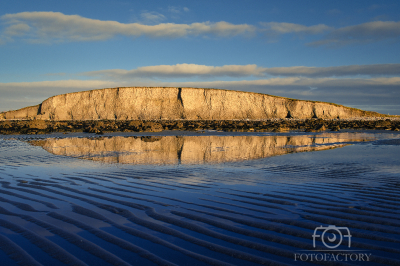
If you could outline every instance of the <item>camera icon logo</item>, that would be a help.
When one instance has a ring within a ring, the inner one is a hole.
[[[320,237],[320,239],[326,248],[332,249],[336,248],[342,243],[343,239],[343,237],[347,237],[348,239],[348,246],[350,249],[351,245],[351,237],[352,237],[348,228],[346,227],[337,227],[334,225],[330,225],[326,227],[321,225],[321,226],[315,228],[314,233],[312,236],[313,238],[313,246],[315,249],[316,245],[316,239]]]

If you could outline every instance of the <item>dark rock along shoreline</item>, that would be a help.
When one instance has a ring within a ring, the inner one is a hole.
[[[84,132],[101,134],[107,132],[160,132],[166,130],[185,130],[190,131],[213,130],[231,132],[284,132],[292,130],[312,132],[325,131],[337,131],[341,129],[387,130],[399,131],[400,125],[400,120],[395,118],[363,118],[361,119],[335,119],[331,120],[323,119],[287,119],[251,120],[159,120],[155,121],[143,120],[109,120],[61,121],[29,120],[14,120],[0,121],[0,134],[6,135],[13,134],[42,134],[60,132]]]

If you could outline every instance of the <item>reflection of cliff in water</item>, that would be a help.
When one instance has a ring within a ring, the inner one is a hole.
[[[29,142],[33,145],[42,147],[47,151],[54,154],[111,163],[136,164],[193,164],[230,162],[248,160],[299,152],[324,150],[343,146],[345,142],[364,141],[373,139],[371,135],[363,134],[337,133],[327,133],[318,135],[276,136],[189,136],[123,137],[119,136],[113,137],[48,139]]]

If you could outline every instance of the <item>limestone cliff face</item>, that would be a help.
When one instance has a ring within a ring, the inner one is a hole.
[[[337,134],[325,133],[320,135],[278,136],[170,136],[148,138],[144,137],[128,137],[78,138],[50,139],[31,141],[32,145],[39,146],[53,154],[110,163],[135,164],[190,164],[219,163],[249,160],[281,155],[289,153],[325,150],[343,146],[348,142],[374,140],[373,136],[361,133],[357,134],[341,133]]]
[[[185,88],[136,87],[132,88],[115,88],[87,91],[54,96],[44,101],[40,105],[3,113],[3,119],[29,119],[62,120],[156,120],[161,119],[174,120],[178,119],[197,120],[263,119],[278,118],[323,118],[327,119],[338,118],[347,118],[367,116],[372,116],[372,113],[327,103],[296,100],[256,93],[213,89]]]
[[[18,110],[5,112],[0,114],[0,119],[23,119],[36,118],[40,112],[39,111],[40,105],[35,105],[37,106],[32,106],[23,108]]]

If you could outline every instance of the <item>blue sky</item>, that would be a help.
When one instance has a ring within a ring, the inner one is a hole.
[[[36,104],[53,95],[77,91],[110,87],[153,86],[206,87],[258,92],[293,98],[333,102],[358,108],[400,115],[400,1],[394,1],[224,1],[113,1],[107,0],[85,1],[35,1],[3,0],[0,4],[0,91],[0,112]]]

